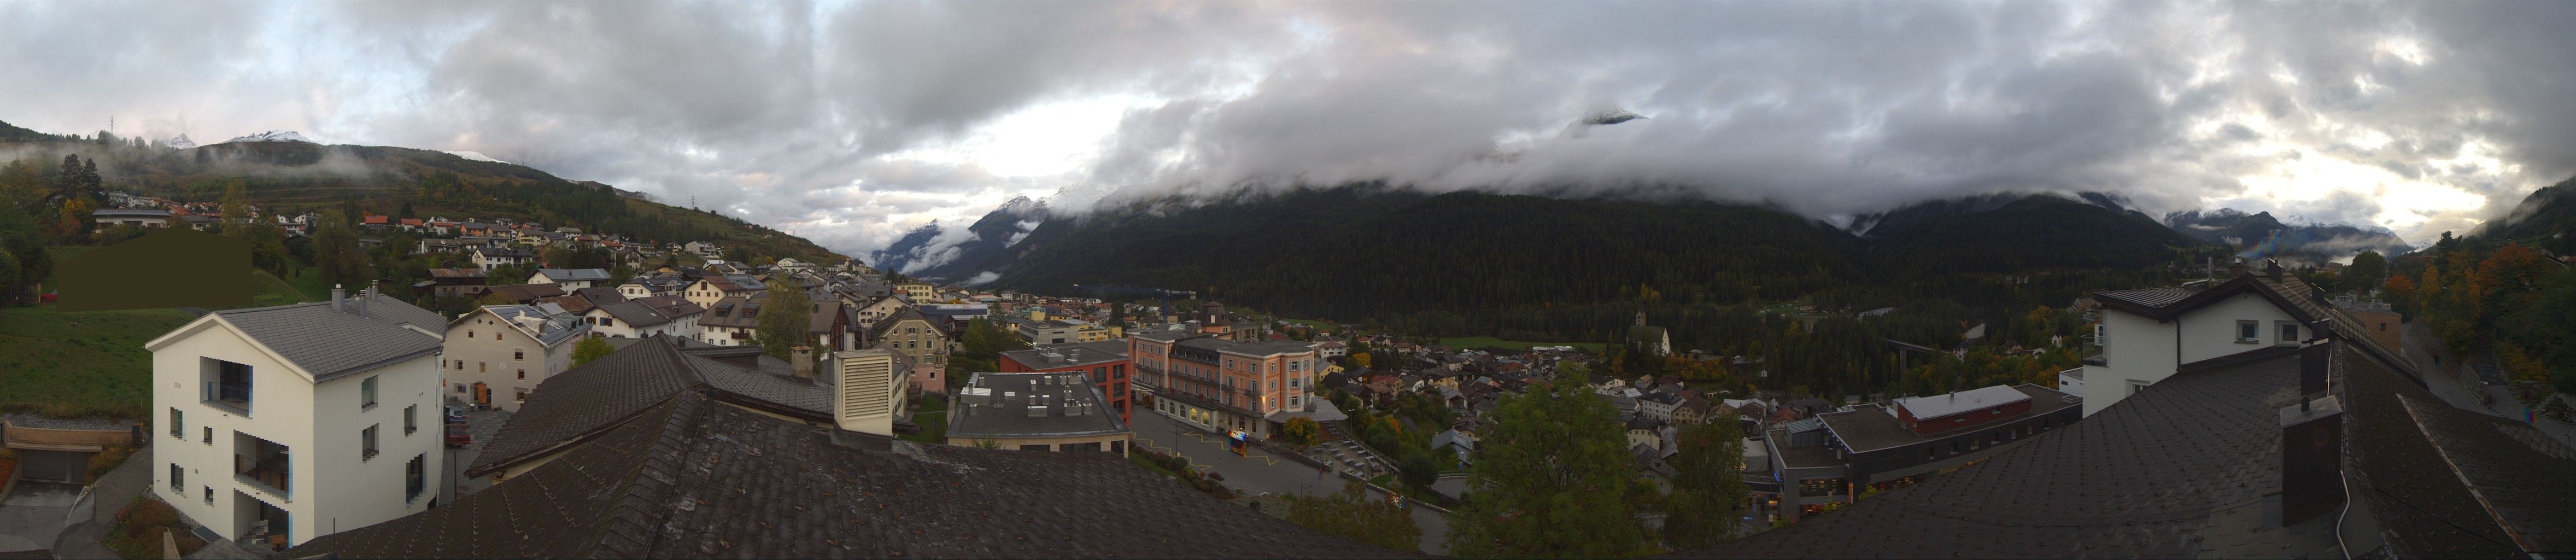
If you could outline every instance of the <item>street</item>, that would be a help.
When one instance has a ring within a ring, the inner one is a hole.
[[[489,478],[462,479],[462,470],[472,465],[482,447],[487,446],[513,414],[497,409],[473,411],[469,408],[465,413],[469,430],[472,435],[470,444],[460,447],[448,447],[445,454],[444,479],[449,483],[442,489],[440,505],[451,504],[457,499],[489,487]],[[457,407],[467,406],[460,401],[450,400],[446,405]],[[443,439],[445,435],[443,425],[435,435]]]
[[[1220,436],[1207,434],[1148,409],[1138,409],[1130,425],[1135,430],[1136,446],[1186,458],[1196,470],[1219,473],[1223,478],[1222,483],[1247,495],[1266,494],[1320,496],[1338,493],[1346,480],[1292,459],[1271,456],[1265,449],[1249,446],[1247,455],[1237,456]],[[1417,526],[1422,528],[1420,551],[1431,554],[1445,554],[1446,517],[1438,511],[1421,507],[1409,507]],[[1370,499],[1385,500],[1386,494],[1370,489]]]
[[[2457,408],[2488,413],[2521,423],[2526,418],[2523,404],[2504,386],[2484,383],[2467,367],[2441,350],[2432,334],[2420,323],[2407,323],[2401,331],[2402,350],[2414,361],[2431,391]],[[2576,446],[2576,425],[2559,422],[2542,417],[2533,419],[2532,425],[2551,438],[2571,446]],[[2489,404],[2480,404],[2479,393],[2483,393]]]

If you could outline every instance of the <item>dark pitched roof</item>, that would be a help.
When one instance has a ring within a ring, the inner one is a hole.
[[[278,306],[218,311],[215,315],[321,381],[437,352],[444,341],[445,321],[438,314],[381,294],[349,296],[349,310],[334,309],[331,302],[311,302]],[[367,301],[367,316],[359,316],[353,308],[361,297]]]
[[[665,337],[651,337],[576,368],[545,378],[522,406],[477,456],[476,462],[467,469],[471,473],[528,458],[570,442],[597,435],[604,429],[660,403],[696,382]]]
[[[503,297],[516,302],[526,303],[541,299],[566,295],[558,285],[548,284],[513,284],[492,286],[487,289],[487,293],[498,293]]]
[[[872,326],[870,333],[870,340],[883,340],[896,324],[906,319],[929,319],[914,308],[909,306],[904,306],[898,308],[887,316],[876,321]]]
[[[727,406],[697,393],[680,393],[651,404],[593,441],[509,481],[434,510],[314,539],[283,554],[289,557],[488,558],[652,557],[656,558],[1119,557],[1416,557],[1412,552],[1380,549],[1320,533],[1208,497],[1107,453],[1009,451],[918,444],[803,425]]]
[[[624,325],[632,327],[647,327],[669,323],[672,319],[652,307],[639,302],[626,302],[622,301],[598,306],[598,310],[605,312]]]

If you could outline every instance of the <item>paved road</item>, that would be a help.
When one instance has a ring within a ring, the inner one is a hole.
[[[449,481],[449,486],[443,489],[440,505],[451,504],[457,499],[492,486],[489,477],[468,479],[462,478],[462,471],[473,464],[481,448],[488,445],[513,414],[497,409],[479,411],[469,410],[465,413],[472,439],[470,444],[462,447],[448,447],[445,454],[448,458],[443,468],[444,472],[443,480]],[[451,399],[447,406],[464,406],[462,402]],[[444,441],[443,425],[435,435]]]
[[[1320,496],[1340,492],[1344,479],[1292,459],[1273,456],[1260,447],[1250,447],[1246,455],[1238,456],[1225,445],[1221,437],[1202,433],[1149,409],[1138,409],[1130,425],[1135,429],[1136,445],[1189,459],[1192,467],[1201,471],[1219,473],[1224,484],[1248,494],[1270,494]],[[1445,554],[1446,517],[1428,508],[1410,507],[1415,523],[1423,529],[1420,550],[1432,554]],[[1368,493],[1372,499],[1386,500],[1385,494],[1373,490]]]
[[[2408,323],[2401,331],[2401,338],[2405,351],[2423,373],[2428,388],[2447,402],[2461,409],[2483,412],[2518,422],[2526,421],[2525,407],[2506,386],[2482,383],[2476,374],[2439,348],[2430,332],[2419,323]],[[2558,422],[2544,418],[2532,418],[2532,426],[2554,439],[2576,447],[2576,424]],[[2484,392],[2486,404],[2481,404],[2477,395]]]
[[[67,518],[82,487],[75,485],[22,481],[6,497],[0,497],[0,552],[13,552],[52,549],[57,539],[68,525]]]

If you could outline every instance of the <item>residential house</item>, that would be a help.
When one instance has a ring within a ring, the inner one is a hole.
[[[761,306],[766,303],[766,297],[748,296],[726,296],[705,307],[706,311],[699,323],[700,329],[699,342],[720,346],[732,346],[754,344],[757,318]]]
[[[556,284],[567,290],[604,286],[611,278],[609,272],[603,269],[564,269],[540,268],[527,282],[531,284]]]
[[[511,266],[524,265],[534,262],[537,256],[534,252],[518,248],[485,247],[473,249],[473,260],[478,268],[489,269],[501,266]],[[520,281],[520,279],[508,279],[514,281]]]
[[[2318,296],[2316,289],[2282,268],[2277,262],[2270,262],[2263,271],[2246,273],[2213,285],[2096,292],[2094,296],[2104,307],[2094,335],[2101,346],[2086,358],[2080,376],[2087,417],[2159,381],[2204,362],[2251,352],[2288,352],[2319,335],[2318,328],[2333,319],[2362,324]],[[2350,342],[2387,349],[2369,337],[2377,333],[2353,332]]]
[[[905,308],[888,317],[878,320],[869,330],[869,346],[902,353],[917,367],[944,371],[951,351],[943,329],[915,310]]]
[[[484,271],[479,269],[435,268],[429,270],[431,287],[434,297],[480,297],[488,288]]]
[[[681,249],[696,254],[702,258],[713,259],[722,257],[722,251],[720,247],[714,244],[701,241],[693,241],[683,245]]]
[[[908,282],[893,286],[894,290],[908,296],[914,301],[936,301],[936,287],[932,284],[917,282]]]
[[[736,274],[702,276],[682,291],[683,297],[699,305],[712,308],[716,301],[730,297],[750,297],[767,289],[766,284],[749,275]]]
[[[581,315],[583,321],[591,326],[591,337],[642,338],[658,335],[667,335],[684,339],[696,339],[700,334],[697,321],[705,313],[703,309],[685,300],[666,296],[658,296],[632,301],[622,301],[597,305]]]
[[[131,226],[145,228],[159,228],[167,225],[171,215],[169,211],[156,209],[138,209],[111,208],[94,210],[91,217],[95,222],[93,233],[103,232],[109,228],[117,226]]]
[[[444,325],[443,387],[453,399],[513,412],[544,379],[571,367],[572,346],[591,328],[576,314],[555,312],[531,305],[485,305]]]
[[[1321,375],[1321,360],[1311,346],[1303,342],[1280,340],[1241,342],[1225,338],[1229,333],[1166,331],[1130,332],[1131,353],[1141,380],[1136,383],[1142,390],[1150,390],[1157,413],[1210,430],[1235,430],[1265,439],[1288,419],[1304,416],[1324,421],[1340,413],[1319,405],[1309,396],[1315,376]]]
[[[433,471],[445,462],[438,390],[441,319],[437,314],[369,290],[352,298],[337,288],[329,301],[210,312],[144,344],[152,354],[151,390],[155,432],[147,491],[224,539],[297,545],[327,534],[359,528],[430,510],[439,481]]]

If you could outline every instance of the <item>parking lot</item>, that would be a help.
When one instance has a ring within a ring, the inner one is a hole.
[[[465,446],[447,448],[447,460],[444,468],[446,480],[451,481],[442,504],[452,503],[454,499],[488,488],[491,484],[488,477],[468,480],[462,478],[462,471],[473,464],[480,450],[491,441],[508,421],[512,413],[496,409],[479,411],[468,409],[465,414],[469,431],[472,435],[471,443]],[[451,400],[447,404],[451,407],[467,407],[460,401]],[[443,427],[438,437],[444,438]]]

